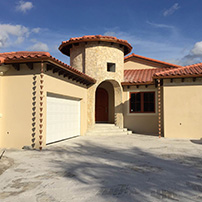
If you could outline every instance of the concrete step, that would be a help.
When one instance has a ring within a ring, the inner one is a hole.
[[[102,123],[98,123],[100,124],[96,124],[85,134],[88,135],[116,135],[114,134],[119,135],[127,135],[132,134],[132,131],[128,131],[127,128],[120,128],[114,124]]]
[[[122,131],[123,132],[128,130],[117,128],[110,129],[104,128],[100,129],[98,128],[94,128],[92,129],[91,130],[91,131],[98,132],[106,132],[110,131],[115,133],[116,132]]]
[[[96,134],[105,133],[109,133],[113,134],[124,133],[122,134],[129,132],[127,131],[109,131],[111,130],[105,131],[97,131],[91,130],[87,132],[90,133],[88,132]]]
[[[96,133],[91,131],[89,132],[87,132],[86,135],[98,135],[96,136],[105,135],[129,135],[129,133],[127,132],[122,132],[124,131],[114,133],[108,132],[103,132],[105,133],[101,132],[96,132]]]
[[[105,123],[97,123],[93,126],[107,127],[110,126],[108,127],[113,126],[117,126],[115,124]]]
[[[132,131],[115,131],[117,132],[109,131],[103,131],[105,132],[101,131],[95,131],[91,130],[87,132],[86,135],[128,135],[132,134]]]
[[[132,131],[129,131],[128,129],[127,133],[128,135],[132,134]]]
[[[87,131],[90,132],[97,134],[95,133],[111,133],[115,134],[120,133],[124,133],[131,134],[132,132],[133,131],[123,130],[124,129],[116,130],[93,130],[95,129]]]
[[[93,128],[93,129],[97,129],[101,130],[104,129],[104,130],[108,129],[106,130],[111,129],[120,129],[119,127],[113,124],[114,125],[110,124],[111,125],[105,124],[107,125],[103,124],[95,124]],[[126,130],[128,129],[126,128],[121,128],[121,129]]]
[[[107,128],[107,129],[114,128],[120,128],[118,126],[112,125],[105,125],[107,126],[103,125],[96,125],[92,128],[100,128],[98,129]]]

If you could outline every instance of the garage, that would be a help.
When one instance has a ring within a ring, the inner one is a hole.
[[[52,143],[58,141],[64,140],[65,139],[74,137],[80,135],[80,100],[68,97],[56,95],[48,94],[47,97],[47,127],[46,140],[46,144]]]

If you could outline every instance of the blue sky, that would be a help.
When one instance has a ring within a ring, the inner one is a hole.
[[[12,0],[0,0],[0,52],[31,50],[48,51],[55,57],[69,64],[69,59],[58,51],[58,47],[62,41],[67,40],[72,37],[77,37],[85,35],[92,35],[96,34],[117,36],[116,37],[127,40],[133,47],[132,52],[148,57],[183,65],[202,62],[202,1],[200,0],[112,0],[72,0],[30,0],[26,1]]]

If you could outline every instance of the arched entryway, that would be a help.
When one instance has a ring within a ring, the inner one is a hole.
[[[110,81],[104,81],[98,86],[96,90],[95,101],[95,122],[98,123],[114,123],[114,110],[115,112],[114,105],[115,101],[114,100],[114,88]]]

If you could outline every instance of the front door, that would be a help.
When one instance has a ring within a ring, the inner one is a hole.
[[[102,88],[98,88],[96,92],[96,96],[95,111],[95,121],[98,122],[108,122],[108,94],[106,90]]]

